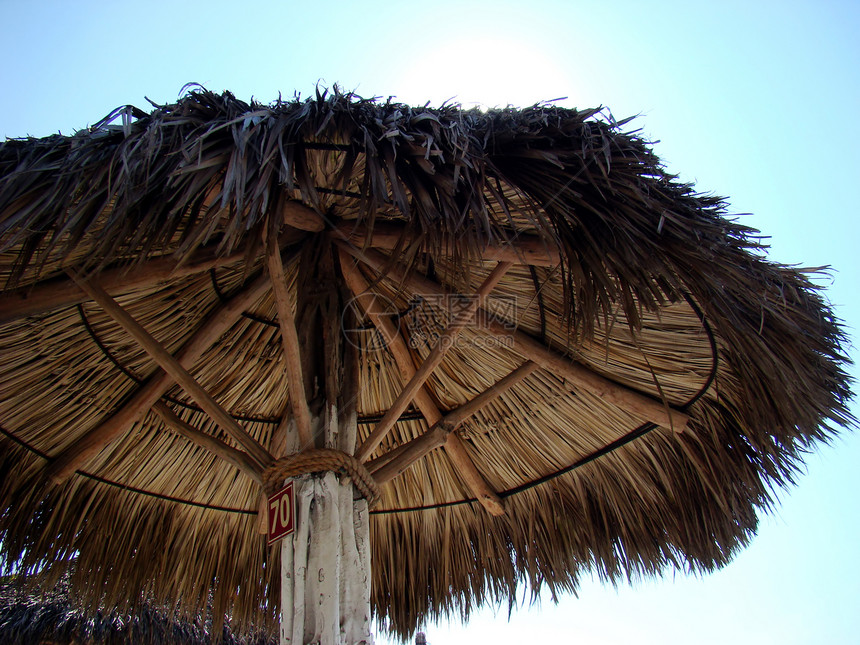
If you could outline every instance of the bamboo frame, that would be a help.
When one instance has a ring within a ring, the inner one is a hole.
[[[561,256],[557,249],[539,236],[526,234],[519,234],[514,241],[503,243],[486,243],[483,248],[476,249],[476,255],[487,261],[506,262],[536,266],[557,266],[561,261]],[[370,247],[391,251],[404,242],[408,244],[413,239],[408,236],[405,226],[396,223],[376,222],[371,229],[364,225],[357,226],[341,223],[333,228],[333,233],[343,241],[358,248]],[[442,252],[451,249],[447,246],[443,246]]]
[[[374,479],[380,486],[396,478],[416,462],[437,448],[444,446],[454,428],[441,422],[431,427],[424,433],[412,440],[398,447],[396,456],[380,466],[375,470],[371,471]]]
[[[199,430],[190,424],[184,421],[168,406],[162,401],[157,401],[152,408],[153,412],[159,416],[168,428],[234,466],[250,477],[261,486],[263,485],[262,471],[248,454],[229,445],[213,436]]]
[[[297,229],[309,232],[321,232],[325,227],[325,223],[322,217],[314,210],[299,201],[293,200],[284,200],[281,206],[280,213],[283,223]]]
[[[241,261],[244,257],[244,250],[219,258],[214,246],[194,252],[186,262],[179,265],[173,256],[161,257],[138,265],[105,270],[98,275],[97,282],[109,294],[147,287],[169,279],[188,276]],[[38,314],[85,301],[86,296],[70,278],[56,277],[26,288],[0,296],[0,324],[19,318]],[[537,236],[520,235],[516,241],[506,244],[486,244],[481,256],[486,260],[502,261],[537,266],[556,266],[560,261],[559,253]],[[336,235],[346,242],[363,248],[369,239],[371,247],[387,250],[395,248],[404,234],[405,229],[402,225],[377,223],[369,236],[365,226],[353,227],[340,223],[333,230]],[[324,221],[315,211],[296,201],[286,201],[281,213],[284,223],[303,231],[318,232],[324,229]]]
[[[538,364],[528,359],[527,361],[471,400],[459,407],[447,413],[441,422],[448,425],[455,429],[468,418],[472,416],[491,402],[525,379],[540,368]]]
[[[498,283],[512,265],[508,262],[499,262],[487,277],[470,300],[468,306],[464,308],[450,324],[393,403],[356,452],[356,458],[365,462],[369,456],[379,445],[423,385],[442,361],[463,329],[474,319],[479,305]]]
[[[409,445],[418,440],[427,434],[436,426],[435,425],[428,428],[426,432],[419,436],[403,444],[397,446],[379,456],[365,462],[365,466],[372,475],[378,471],[384,466],[392,461],[403,453]]]
[[[165,256],[136,265],[119,267],[103,271],[94,279],[107,293],[113,294],[151,286],[170,279],[192,275],[241,261],[244,257],[244,251],[218,258],[216,248],[210,246],[193,253],[187,262],[179,265],[173,256]],[[0,324],[22,317],[40,314],[59,308],[84,302],[88,296],[68,277],[56,277],[16,291],[0,296]]]
[[[419,459],[444,444],[450,434],[456,430],[464,421],[537,370],[539,366],[530,360],[526,362],[470,401],[449,412],[424,434],[398,448],[397,453],[383,463],[367,464],[377,482],[383,484],[397,477]]]
[[[658,401],[600,375],[584,366],[556,353],[525,333],[517,331],[513,333],[493,319],[486,329],[491,334],[503,337],[513,337],[513,349],[548,370],[570,381],[576,386],[611,404],[644,420],[652,421],[661,427],[680,433],[684,432],[689,421],[689,416],[683,412],[673,408],[666,403]]]
[[[306,396],[301,363],[299,341],[282,262],[277,244],[276,229],[273,225],[268,234],[266,253],[267,265],[277,309],[289,389],[290,403],[295,418],[300,444],[303,448],[312,444],[311,415]]]
[[[76,470],[84,465],[106,446],[142,417],[174,383],[170,375],[160,370],[132,396],[128,402],[97,426],[93,428],[55,457],[46,467],[46,471],[51,480],[58,484],[62,483]],[[186,343],[177,355],[177,360],[187,369],[240,318],[245,309],[262,297],[270,287],[267,275],[260,275],[237,294],[214,311],[206,322]]]
[[[587,367],[559,354],[520,330],[511,330],[496,320],[491,313],[483,311],[487,325],[481,329],[491,334],[512,339],[515,351],[544,368],[569,380],[576,386],[597,396],[609,403],[638,417],[679,433],[683,432],[689,421],[689,416],[683,412],[639,392],[603,377]],[[406,281],[412,288],[427,294],[444,295],[449,293],[443,286],[415,271],[407,272],[400,264],[389,268],[389,258],[374,250],[368,250],[363,252],[354,252],[357,258],[377,271],[388,270],[388,274],[393,280]]]
[[[158,363],[160,367],[191,395],[204,411],[211,417],[235,440],[245,448],[261,469],[274,461],[270,453],[240,426],[233,418],[193,377],[176,358],[172,355],[111,297],[98,286],[81,279],[71,272],[70,277],[97,303],[104,309],[106,313],[140,344],[150,357]]]
[[[403,338],[398,332],[391,321],[380,314],[365,279],[346,253],[342,251],[340,255],[341,267],[348,286],[385,339],[400,372],[404,382],[408,382],[416,372],[414,362]],[[450,433],[444,445],[446,454],[469,489],[489,513],[496,516],[504,514],[504,507],[501,499],[481,475],[458,436]],[[420,387],[413,400],[430,427],[434,426],[443,416],[426,387]]]

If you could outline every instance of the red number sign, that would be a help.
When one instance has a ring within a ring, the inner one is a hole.
[[[293,532],[295,528],[295,502],[293,486],[293,482],[288,482],[284,488],[268,497],[268,541],[269,545]]]

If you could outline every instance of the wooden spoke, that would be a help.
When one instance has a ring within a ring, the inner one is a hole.
[[[414,362],[403,338],[398,332],[391,320],[380,310],[378,302],[366,281],[346,253],[341,253],[341,266],[348,286],[383,337],[395,360],[404,382],[411,381],[416,371]],[[502,501],[485,480],[472,461],[458,436],[454,434],[449,434],[444,446],[447,455],[456,470],[473,494],[491,515],[504,515],[504,509]],[[413,398],[415,403],[430,427],[441,421],[442,414],[426,387],[420,387]]]
[[[528,360],[496,383],[485,390],[470,401],[447,413],[443,418],[441,423],[455,429],[470,417],[539,369],[539,365],[532,361]]]
[[[222,406],[215,401],[197,382],[175,357],[168,352],[132,317],[103,290],[97,286],[70,274],[79,286],[96,302],[130,335],[140,344],[153,360],[193,397],[196,402],[235,440],[246,449],[259,466],[264,467],[274,460],[267,450],[245,431]]]
[[[487,261],[507,262],[537,266],[557,266],[560,262],[560,254],[546,241],[538,236],[521,234],[511,243],[490,243],[479,249],[481,257]],[[405,227],[399,224],[378,222],[374,224],[370,234],[366,226],[351,226],[343,223],[333,228],[333,232],[342,240],[360,249],[367,247],[389,250],[396,248],[404,239]],[[404,241],[408,244],[411,240],[407,236]],[[446,247],[442,246],[442,252],[446,253]]]
[[[689,421],[689,416],[682,412],[600,375],[584,366],[556,353],[535,339],[522,332],[516,332],[513,337],[515,351],[537,363],[542,367],[570,381],[577,387],[582,389],[605,401],[638,417],[679,433],[683,432]],[[496,336],[509,337],[512,331],[494,320],[486,329]]]
[[[216,248],[202,248],[179,266],[173,255],[157,258],[138,265],[105,270],[98,275],[97,282],[109,294],[146,287],[169,279],[195,274],[241,261],[244,257],[244,249],[225,257],[218,257]],[[0,323],[83,302],[87,297],[70,278],[56,277],[26,288],[0,296]],[[507,244],[488,244],[482,251],[482,257],[487,260],[508,262],[538,266],[556,266],[560,261],[559,254],[537,236],[520,235],[515,242]],[[338,237],[362,249],[369,240],[368,246],[386,250],[395,248],[404,232],[402,225],[377,223],[369,237],[365,226],[355,227],[342,224],[332,229]],[[317,232],[324,228],[324,221],[315,211],[296,201],[286,201],[282,209],[283,223],[302,231]]]
[[[107,445],[140,419],[174,383],[173,378],[160,369],[136,392],[126,404],[55,457],[47,466],[47,474],[56,483],[62,483],[77,469],[83,466]],[[245,310],[260,299],[270,289],[267,275],[260,275],[229,300],[213,311],[208,320],[185,344],[177,355],[177,360],[188,370],[213,343],[235,324]]]
[[[286,369],[289,383],[290,404],[296,420],[296,426],[301,447],[308,447],[312,444],[311,417],[304,386],[299,344],[292,304],[288,291],[282,262],[277,244],[276,230],[270,230],[268,235],[266,257],[273,292],[276,302]]]
[[[455,469],[465,482],[467,486],[477,500],[489,514],[496,516],[505,515],[504,502],[486,481],[472,460],[458,435],[450,433],[447,438],[444,445],[445,452]]]
[[[356,457],[364,462],[378,446],[400,416],[414,399],[416,392],[420,389],[443,359],[445,355],[454,344],[455,339],[474,318],[480,303],[498,283],[512,265],[508,262],[499,262],[469,301],[467,306],[451,321],[430,352],[380,421],[357,451]]]
[[[532,361],[528,361],[470,401],[448,413],[423,435],[399,447],[396,454],[385,462],[378,465],[368,462],[367,466],[378,483],[382,484],[398,476],[419,459],[444,444],[450,434],[465,420],[523,380],[540,367]]]
[[[218,255],[217,243],[191,253],[180,265],[172,254],[130,266],[121,266],[99,272],[97,276],[90,279],[110,294],[125,293],[137,289],[146,288],[171,279],[193,275],[245,260],[248,249],[241,247],[234,253],[222,257]],[[0,324],[22,317],[39,314],[55,309],[80,303],[89,298],[68,276],[58,276],[27,287],[23,287],[14,292],[0,295]],[[303,234],[296,231],[285,230],[279,239],[279,246],[283,248],[298,241]],[[311,212],[321,225],[322,220],[315,212]],[[285,214],[285,219],[289,224],[290,216]]]
[[[284,200],[280,208],[282,221],[289,226],[301,230],[311,232],[321,232],[325,227],[325,223],[322,217],[314,210],[298,201],[292,200]]]
[[[396,456],[383,465],[372,471],[372,475],[379,485],[387,483],[401,474],[417,461],[439,447],[445,446],[449,437],[456,436],[451,434],[452,428],[437,424],[418,437],[398,447]]]
[[[262,473],[254,461],[248,454],[229,445],[213,436],[199,430],[190,424],[185,422],[177,415],[163,401],[157,401],[152,409],[165,423],[167,427],[236,467],[262,486],[263,482]]]
[[[605,401],[644,420],[651,421],[662,427],[682,433],[689,421],[689,416],[683,412],[598,374],[588,367],[557,353],[522,331],[509,328],[494,318],[491,313],[482,312],[487,324],[480,329],[491,334],[511,339],[515,351],[546,369],[572,382],[575,386],[591,393]],[[407,273],[402,266],[395,266],[389,269],[388,274],[394,280],[405,281],[420,293],[442,295],[449,293],[443,286],[414,271]],[[378,272],[388,268],[389,258],[373,249],[355,253],[356,257]]]
[[[114,293],[147,287],[174,278],[192,275],[241,261],[244,256],[244,251],[222,257],[217,257],[215,248],[206,248],[194,253],[188,261],[178,266],[175,257],[169,256],[157,258],[133,267],[121,267],[102,271],[95,280],[105,292]],[[26,316],[38,314],[62,307],[77,304],[86,300],[88,296],[69,278],[64,276],[50,279],[27,288],[0,296],[0,323]]]
[[[364,465],[372,475],[384,466],[398,457],[412,444],[430,432],[435,426],[431,426],[427,431],[418,437],[395,447],[379,456],[369,460]]]

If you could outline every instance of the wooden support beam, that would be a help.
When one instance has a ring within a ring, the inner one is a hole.
[[[496,320],[492,314],[484,311],[481,318],[487,323],[481,330],[494,335],[511,339],[515,351],[553,373],[570,381],[575,386],[592,394],[613,405],[638,417],[679,433],[685,429],[689,421],[689,416],[683,412],[598,374],[588,367],[557,353],[521,330],[513,330]],[[389,267],[389,258],[375,250],[360,252],[342,246],[378,272],[388,268],[388,276],[395,281],[406,281],[418,293],[444,295],[450,293],[443,286],[414,271],[407,273],[402,266]]]
[[[499,262],[471,298],[468,303],[449,324],[428,355],[385,414],[356,452],[356,458],[361,461],[366,461],[369,456],[378,446],[400,416],[412,401],[419,390],[442,361],[463,329],[473,320],[480,304],[501,279],[512,265],[507,262]]]
[[[325,223],[322,217],[315,211],[309,207],[298,201],[292,200],[283,200],[280,210],[282,222],[287,225],[300,230],[310,232],[321,232],[325,227]]]
[[[379,303],[370,290],[368,284],[347,254],[341,252],[340,257],[342,271],[348,286],[386,342],[389,350],[394,357],[404,383],[409,381],[417,371],[406,343],[391,321],[379,307]],[[481,475],[458,436],[450,433],[444,445],[447,456],[469,489],[489,513],[496,516],[504,514],[504,507],[502,501]],[[426,387],[421,387],[415,395],[414,401],[430,427],[436,424],[442,419],[442,414]]]
[[[301,449],[312,447],[311,415],[305,392],[298,337],[293,312],[293,307],[288,291],[276,235],[278,231],[271,227],[268,234],[266,254],[268,270],[277,307],[279,324],[287,374],[291,409],[294,415]]]
[[[402,454],[407,448],[411,444],[425,435],[435,426],[431,426],[425,433],[416,438],[395,447],[379,456],[369,460],[364,464],[368,471],[373,474]]]
[[[505,514],[503,501],[484,478],[472,460],[458,435],[450,433],[447,438],[443,447],[456,472],[462,477],[471,492],[488,513],[494,516],[500,516]]]
[[[341,254],[341,265],[347,285],[356,297],[358,302],[382,336],[387,348],[393,355],[403,382],[408,382],[413,376],[416,371],[412,357],[406,344],[393,323],[388,316],[388,312],[382,311],[375,295],[369,288],[368,284],[349,258]],[[441,420],[442,415],[426,388],[421,388],[415,398],[416,405],[430,426]]]
[[[682,433],[690,420],[688,415],[661,402],[610,380],[584,366],[556,353],[535,339],[521,332],[516,332],[513,337],[515,351],[537,363],[547,370],[572,382],[575,386],[592,394],[602,400],[645,420],[651,421],[662,427]],[[496,321],[487,326],[487,331],[496,336],[507,337],[511,336],[511,331]]]
[[[211,435],[201,431],[183,420],[177,415],[162,401],[157,401],[152,409],[164,422],[168,428],[234,466],[262,486],[263,482],[262,473],[254,461],[248,454],[229,445]]]
[[[528,360],[497,382],[463,405],[447,413],[440,422],[455,429],[467,419],[529,376],[541,367],[533,361]]]
[[[61,484],[77,469],[82,467],[99,452],[141,418],[174,383],[173,378],[162,370],[158,370],[123,406],[55,457],[46,467],[48,475],[55,483]],[[245,310],[258,301],[268,292],[270,284],[268,277],[264,274],[259,276],[226,302],[213,311],[206,323],[196,331],[177,354],[177,360],[188,370],[207,349],[235,324]]]
[[[557,248],[546,240],[535,235],[523,234],[517,236],[515,240],[509,243],[488,243],[481,249],[476,250],[476,254],[484,260],[536,266],[557,266],[560,262],[560,255]],[[386,222],[375,222],[370,234],[366,225],[355,226],[348,223],[339,224],[332,229],[337,238],[360,249],[367,247],[389,250],[396,248],[404,238],[406,230],[403,224]],[[442,253],[452,252],[452,247],[443,243]],[[411,242],[412,238],[406,237],[405,244]]]
[[[85,292],[104,309],[106,313],[140,344],[151,358],[181,386],[203,409],[211,417],[236,441],[246,450],[262,469],[274,460],[268,451],[242,428],[224,408],[203,388],[196,381],[177,359],[173,356],[112,298],[98,286],[87,282],[70,273],[70,275]]]
[[[528,361],[495,384],[465,404],[451,411],[424,434],[398,448],[393,456],[384,463],[367,464],[377,483],[382,484],[398,476],[419,459],[445,443],[449,435],[468,418],[523,380],[540,367],[532,361]]]
[[[161,257],[130,267],[119,267],[99,272],[96,281],[109,294],[147,287],[169,279],[191,275],[244,260],[244,249],[224,257],[218,257],[216,247],[198,249],[180,266],[172,255]],[[38,314],[85,301],[87,296],[68,278],[56,277],[26,288],[0,295],[0,324],[19,318]],[[558,251],[539,237],[532,235],[521,235],[511,244],[488,244],[481,252],[485,260],[503,261],[538,266],[556,266],[561,261]],[[323,230],[325,223],[319,214],[297,201],[285,201],[282,211],[284,223],[302,231],[315,232]],[[405,230],[401,224],[379,222],[374,226],[369,246],[387,250],[395,248]],[[332,229],[337,237],[362,249],[368,240],[367,227],[340,224]]]
[[[401,474],[417,461],[436,449],[445,445],[454,428],[440,424],[436,424],[421,435],[399,447],[397,456],[384,465],[371,472],[373,477],[379,486],[395,478]]]
[[[219,258],[214,247],[200,249],[191,255],[188,261],[179,266],[174,256],[164,256],[130,267],[118,267],[100,272],[95,280],[104,291],[113,294],[148,287],[170,279],[197,274],[214,268],[240,262],[244,257],[244,251]],[[0,323],[87,301],[87,295],[68,277],[56,277],[37,284],[0,296]]]

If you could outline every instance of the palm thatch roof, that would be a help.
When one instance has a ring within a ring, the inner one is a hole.
[[[34,589],[32,585],[11,576],[0,581],[0,640],[8,645],[32,645],[36,643],[44,645],[212,645],[215,641],[225,645],[270,645],[276,641],[272,635],[256,634],[246,638],[234,635],[225,624],[218,638],[212,638],[212,627],[199,617],[192,621],[178,620],[171,611],[144,603],[131,615],[118,612],[89,614],[69,598],[67,580],[50,589]]]
[[[756,232],[726,217],[723,199],[701,194],[667,174],[645,140],[600,110],[577,111],[544,104],[525,109],[414,108],[337,93],[261,106],[199,89],[148,114],[128,106],[76,135],[6,141],[0,148],[0,443],[0,527],[4,564],[61,573],[74,561],[71,587],[94,606],[126,608],[142,596],[198,613],[212,597],[215,616],[230,615],[233,626],[268,625],[277,618],[279,553],[258,533],[256,463],[220,422],[216,424],[78,284],[98,283],[171,354],[183,357],[192,376],[260,446],[276,455],[285,448],[290,385],[281,343],[277,302],[266,273],[267,253],[277,239],[290,293],[297,297],[332,286],[308,281],[309,268],[328,262],[344,302],[343,329],[359,351],[358,451],[380,481],[381,499],[371,513],[372,599],[377,618],[403,636],[442,613],[466,615],[481,602],[513,599],[522,584],[568,592],[589,572],[611,582],[676,571],[709,572],[725,564],[751,539],[776,490],[793,482],[804,454],[851,422],[843,331],[805,271],[766,261]],[[404,384],[488,275],[498,284],[408,406],[397,398]],[[399,474],[398,455],[441,443]],[[394,404],[392,430],[373,434]],[[298,321],[306,339],[326,330]]]

